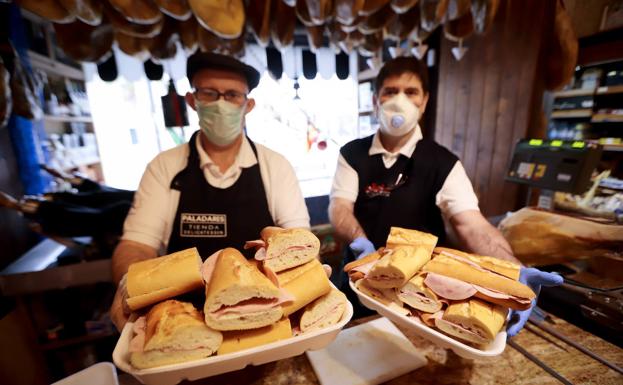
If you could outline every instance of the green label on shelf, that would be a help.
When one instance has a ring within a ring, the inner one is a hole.
[[[575,141],[572,143],[572,147],[575,148],[583,148],[585,147],[585,143],[582,141]]]
[[[538,146],[542,145],[543,141],[544,140],[538,139],[532,139],[529,141],[529,145],[534,146]]]
[[[558,147],[562,146],[563,142],[562,140],[554,140],[549,144],[554,147]]]

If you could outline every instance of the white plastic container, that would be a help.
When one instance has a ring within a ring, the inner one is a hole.
[[[118,368],[130,374],[143,384],[154,385],[174,385],[186,379],[191,381],[241,369],[249,365],[260,365],[270,362],[300,355],[309,350],[315,350],[323,348],[331,343],[336,337],[340,331],[353,316],[353,308],[350,302],[347,302],[347,307],[339,323],[326,328],[287,339],[245,350],[222,355],[218,355],[199,360],[147,369],[140,370],[133,368],[129,361],[129,344],[132,337],[132,329],[133,323],[128,322],[124,328],[113,352],[113,361]]]
[[[118,385],[116,370],[113,364],[109,362],[100,362],[78,372],[59,381],[52,384],[53,385],[79,385],[83,384],[98,385]]]
[[[417,317],[411,317],[405,316],[387,307],[382,303],[363,293],[357,289],[352,281],[349,281],[350,286],[357,295],[361,303],[366,307],[377,312],[404,327],[429,340],[439,346],[452,350],[461,357],[473,359],[501,355],[505,348],[507,335],[505,330],[501,331],[490,344],[481,349],[473,347],[446,335],[439,331],[426,325]]]

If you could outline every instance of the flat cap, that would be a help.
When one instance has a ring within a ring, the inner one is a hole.
[[[228,70],[240,74],[246,78],[249,91],[256,87],[259,83],[260,75],[256,69],[230,56],[214,53],[197,51],[188,58],[186,70],[188,79],[191,83],[195,74],[200,71],[206,69],[213,69]]]

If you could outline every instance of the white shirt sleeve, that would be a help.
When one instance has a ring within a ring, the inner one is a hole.
[[[136,241],[160,250],[164,247],[170,232],[172,219],[170,209],[172,196],[170,186],[171,181],[168,177],[162,157],[157,157],[148,164],[135,195],[133,203],[124,224],[124,233],[121,239]]]
[[[358,175],[357,173],[340,154],[338,158],[338,163],[334,177],[330,195],[331,199],[336,198],[342,198],[352,202],[356,201],[358,194],[359,186]]]
[[[448,219],[454,215],[467,210],[479,210],[478,199],[473,189],[471,182],[468,177],[465,170],[460,161],[457,161],[447,177],[442,187],[436,196],[436,204],[440,209],[444,217]]]
[[[294,169],[284,156],[263,147],[261,153],[258,145],[257,147],[260,160],[261,171],[270,212],[272,216],[276,226],[287,228],[299,227],[310,228],[310,219]]]

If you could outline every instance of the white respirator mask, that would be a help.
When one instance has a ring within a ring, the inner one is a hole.
[[[379,110],[380,129],[382,133],[392,136],[403,136],[412,130],[417,124],[420,117],[420,109],[402,92],[399,93],[380,105]]]
[[[245,105],[241,106],[220,99],[216,101],[207,103],[196,101],[196,109],[199,119],[199,125],[209,141],[219,146],[226,146],[232,143],[240,134],[242,130],[245,109]]]

